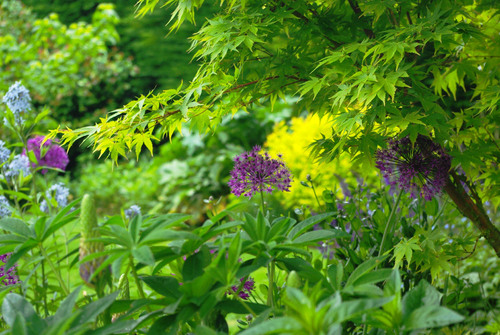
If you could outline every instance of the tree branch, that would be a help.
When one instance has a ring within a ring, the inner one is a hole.
[[[357,14],[359,19],[362,15],[363,14],[357,3],[353,0],[348,0],[349,3],[355,14]],[[374,33],[371,29],[367,28],[363,28],[363,30],[367,36],[371,39],[375,38],[375,34]]]
[[[459,211],[466,217],[471,220],[495,251],[498,257],[500,257],[500,231],[492,224],[483,207],[478,195],[473,192],[473,196],[476,200],[476,204],[464,189],[455,171],[451,171],[449,176],[453,177],[448,179],[444,188],[445,190],[456,205]]]

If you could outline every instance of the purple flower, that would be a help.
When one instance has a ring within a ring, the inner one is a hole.
[[[6,253],[8,254],[4,254],[0,255],[0,260],[3,264],[0,268],[0,281],[4,286],[8,286],[13,285],[19,282],[19,279],[17,275],[16,270],[17,264],[12,267],[6,271],[4,266],[7,262],[11,254],[12,253]]]
[[[228,184],[231,187],[232,193],[239,197],[242,194],[250,198],[257,192],[265,191],[269,193],[275,188],[281,191],[289,191],[291,184],[291,176],[290,172],[281,159],[282,155],[278,155],[278,159],[272,159],[267,152],[262,155],[259,154],[261,146],[255,146],[250,152],[246,152],[238,156],[234,159],[235,163],[233,170],[231,172],[231,178]]]
[[[249,297],[251,292],[254,288],[254,280],[250,277],[248,277],[246,281],[245,279],[246,278],[241,278],[240,281],[243,285],[240,290],[240,286],[235,285],[231,287],[232,292],[238,294],[238,296],[244,300],[248,300]],[[243,284],[244,279],[245,281]]]
[[[448,177],[448,172],[451,165],[451,157],[444,152],[443,148],[425,136],[419,135],[413,145],[408,137],[390,140],[387,150],[378,150],[376,156],[376,165],[382,173],[384,178],[389,185],[393,186],[397,185],[403,190],[410,193],[411,197],[415,198],[419,195],[423,197],[427,200],[431,200],[433,196],[439,193],[445,184]]]
[[[42,166],[55,168],[59,169],[64,170],[69,162],[68,156],[66,152],[63,148],[56,144],[56,142],[49,139],[42,144],[45,138],[44,136],[36,136],[36,137],[29,139],[27,143],[27,150],[33,152],[37,158],[38,166]],[[46,174],[47,170],[41,170],[42,174]],[[23,150],[23,155],[26,155],[26,150]],[[33,167],[36,166],[33,162]]]

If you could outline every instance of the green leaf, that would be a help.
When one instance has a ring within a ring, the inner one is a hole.
[[[116,298],[120,292],[116,291],[98,300],[94,301],[89,304],[82,307],[80,315],[76,318],[72,324],[72,327],[80,326],[81,325],[94,322],[98,315],[108,308],[113,302]]]
[[[27,238],[31,237],[33,238],[35,237],[33,233],[26,223],[20,219],[8,217],[9,218],[4,218],[0,220],[0,229],[3,229],[10,232]]]
[[[277,334],[291,334],[301,332],[302,328],[301,324],[293,318],[286,316],[271,319],[250,327],[239,334],[244,335],[254,335]]]
[[[392,269],[381,269],[379,270],[375,270],[364,274],[359,277],[353,282],[353,286],[356,286],[368,284],[372,284],[387,280],[390,276],[392,272]]]
[[[145,282],[148,286],[156,292],[166,297],[172,297],[177,300],[181,295],[179,288],[179,283],[176,279],[172,277],[160,276],[143,276],[139,278]]]
[[[46,321],[42,320],[36,313],[32,305],[23,297],[17,294],[13,293],[9,293],[5,298],[2,305],[2,316],[4,320],[10,327],[14,327],[17,319],[17,323],[21,323],[22,322],[29,331],[29,332],[34,334],[46,328]],[[19,319],[18,315],[21,315],[23,319]],[[18,324],[19,328],[22,325]]]
[[[369,259],[364,262],[357,267],[356,267],[347,280],[345,287],[353,285],[355,281],[365,274],[370,271],[382,262],[389,256],[386,255]]]
[[[25,318],[23,316],[20,312],[17,312],[15,316],[15,320],[12,326],[12,334],[19,335],[28,335],[28,331]]]
[[[340,323],[347,320],[364,313],[368,310],[380,307],[386,304],[391,301],[394,297],[383,297],[385,298],[363,299],[357,299],[343,302],[333,310],[334,317],[332,318],[334,323]]]
[[[339,262],[338,264],[333,264],[328,267],[328,276],[330,280],[330,282],[335,290],[339,290],[341,287],[341,285],[343,277],[343,267],[342,263]]]
[[[324,241],[335,238],[349,238],[352,236],[344,231],[338,230],[317,230],[315,231],[307,232],[299,236],[291,242],[295,245],[310,245],[316,242],[320,241]]]
[[[139,247],[132,250],[132,254],[136,260],[137,259],[140,262],[147,265],[151,266],[155,266],[155,261],[154,256],[151,250],[148,245],[144,245]]]
[[[316,283],[324,279],[323,275],[317,270],[313,267],[307,262],[301,258],[281,258],[276,260],[276,262],[282,262],[289,271],[294,270],[303,278],[310,281],[312,283]]]
[[[55,315],[54,316],[54,321],[57,322],[67,319],[72,315],[74,306],[75,306],[76,300],[80,291],[81,287],[78,287],[78,288],[71,292],[60,305]]]
[[[291,229],[288,234],[288,238],[293,239],[305,232],[307,231],[315,225],[319,223],[328,218],[332,217],[335,213],[333,212],[327,212],[329,213],[325,213],[317,215],[312,216],[308,218],[301,222],[300,222]]]
[[[420,329],[442,327],[463,321],[465,318],[461,315],[447,308],[438,306],[425,306],[414,310],[404,322],[405,331],[415,330]]]
[[[203,274],[204,268],[207,264],[204,258],[207,258],[202,251],[194,254],[188,257],[184,263],[182,270],[182,277],[184,281],[190,281]]]

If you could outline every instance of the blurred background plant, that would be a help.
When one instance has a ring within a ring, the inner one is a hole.
[[[119,19],[111,4],[103,4],[97,7],[90,22],[74,22],[67,24],[62,23],[58,15],[54,14],[39,18],[27,7],[17,0],[2,1],[0,8],[0,58],[2,62],[0,73],[0,93],[5,93],[10,84],[20,80],[30,90],[34,107],[39,108],[50,105],[53,110],[52,116],[59,121],[40,120],[46,123],[45,127],[56,127],[60,123],[71,125],[87,123],[104,110],[120,107],[130,88],[128,81],[137,71],[137,67],[133,65],[130,59],[116,49],[119,38],[116,28]]]

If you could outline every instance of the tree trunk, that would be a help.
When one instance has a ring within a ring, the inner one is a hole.
[[[485,211],[479,198],[471,188],[472,195],[476,202],[471,197],[465,190],[461,183],[457,175],[453,170],[449,173],[453,178],[453,180],[449,177],[444,188],[447,193],[456,205],[460,212],[466,217],[471,220],[495,251],[498,257],[500,258],[500,231],[493,225]]]

